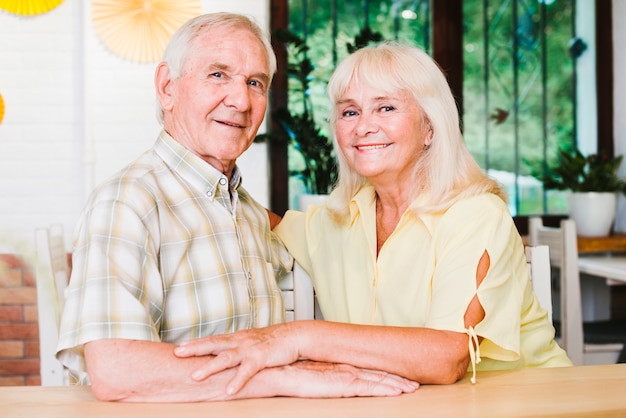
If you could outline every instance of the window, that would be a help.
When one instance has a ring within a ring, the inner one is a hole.
[[[556,154],[558,147],[576,142],[576,79],[574,54],[577,46],[573,44],[577,0],[446,0],[428,1],[368,0],[345,2],[333,0],[273,0],[275,14],[274,27],[286,27],[307,40],[310,47],[309,54],[316,67],[309,93],[314,104],[315,117],[323,127],[327,110],[325,84],[334,66],[347,52],[344,46],[366,27],[388,39],[408,40],[431,52],[446,73],[463,113],[463,128],[468,146],[481,166],[508,186],[511,214],[521,216],[535,214],[565,213],[563,196],[544,193],[540,184],[531,174]],[[612,153],[612,136],[598,146]],[[285,199],[273,209],[280,213],[290,205]],[[611,66],[599,57],[601,71],[609,70]],[[607,125],[609,116],[603,115],[604,121],[599,121],[598,131]],[[599,49],[611,33],[605,33],[597,42]],[[273,192],[286,193],[286,187],[273,187]],[[610,92],[613,86],[606,86],[597,93]],[[601,1],[603,11],[610,14],[610,8]],[[301,192],[291,184],[291,194]],[[580,2],[587,7],[594,7],[588,2]],[[281,154],[273,150],[274,157]]]
[[[534,215],[548,213],[568,213],[563,193],[544,192],[541,183],[531,174],[543,172],[543,162],[552,160],[560,147],[572,145],[575,141],[575,96],[574,51],[581,52],[573,42],[574,0],[504,0],[500,1],[474,0],[463,2],[464,24],[464,99],[473,106],[466,106],[463,113],[464,135],[469,148],[481,166],[506,187],[509,197],[509,209],[513,215]]]

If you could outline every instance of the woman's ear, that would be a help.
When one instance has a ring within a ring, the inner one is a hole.
[[[429,148],[432,143],[433,139],[433,129],[431,125],[429,124],[424,140],[424,146],[427,148]]]
[[[160,62],[157,67],[155,73],[155,78],[154,80],[157,99],[164,110],[171,110],[174,100],[174,80],[172,80],[170,70],[166,62]]]

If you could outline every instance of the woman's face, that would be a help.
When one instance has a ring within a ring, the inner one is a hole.
[[[432,132],[424,114],[412,94],[407,91],[397,91],[392,94],[381,88],[359,85],[352,79],[346,92],[337,102],[338,118],[336,123],[335,132],[338,144],[349,165],[357,172],[375,185],[391,182],[400,185],[404,182],[414,183],[414,168],[425,146],[430,145],[432,138]]]

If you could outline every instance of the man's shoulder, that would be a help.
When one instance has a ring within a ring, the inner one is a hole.
[[[153,149],[149,149],[133,161],[118,171],[94,188],[92,194],[92,198],[104,199],[109,198],[119,199],[123,196],[143,190],[156,190],[158,178],[166,174],[166,166],[160,158],[156,154]]]

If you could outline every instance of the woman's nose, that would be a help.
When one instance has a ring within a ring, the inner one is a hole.
[[[357,122],[356,131],[358,135],[363,136],[378,131],[378,125],[374,117],[365,113],[361,113],[359,117]]]

